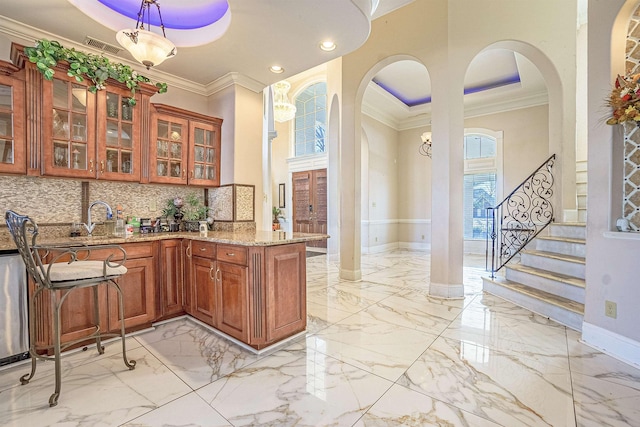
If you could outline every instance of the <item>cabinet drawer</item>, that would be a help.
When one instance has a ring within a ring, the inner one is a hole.
[[[243,265],[247,265],[247,248],[239,246],[218,245],[217,250],[217,255],[216,257],[217,261],[226,262]]]
[[[192,256],[197,256],[206,258],[215,259],[216,253],[216,244],[214,243],[194,240],[191,242],[192,248],[191,252]]]

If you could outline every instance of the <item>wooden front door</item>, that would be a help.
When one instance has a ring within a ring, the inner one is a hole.
[[[327,171],[325,169],[292,173],[293,187],[293,232],[316,233],[327,234]],[[321,241],[307,242],[307,246],[326,248],[326,239]]]

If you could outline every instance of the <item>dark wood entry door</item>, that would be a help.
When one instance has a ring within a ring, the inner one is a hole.
[[[327,173],[326,169],[315,170],[300,172],[296,172],[292,174],[293,187],[293,231],[296,232],[327,234]],[[327,244],[326,239],[321,241],[307,242],[307,246],[326,248]]]

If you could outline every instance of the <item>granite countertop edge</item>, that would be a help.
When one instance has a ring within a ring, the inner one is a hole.
[[[294,233],[278,231],[232,232],[209,231],[207,236],[200,236],[199,232],[173,232],[138,234],[126,237],[110,236],[98,236],[66,237],[47,238],[46,236],[38,236],[37,245],[62,246],[96,246],[106,244],[123,244],[147,242],[175,239],[188,239],[215,243],[248,246],[272,246],[321,240],[329,238],[327,234]],[[0,250],[9,250],[16,249],[14,241],[2,241],[0,245]]]

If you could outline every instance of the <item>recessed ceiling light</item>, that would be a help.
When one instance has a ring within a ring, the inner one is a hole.
[[[334,42],[330,41],[322,41],[324,42],[320,43],[320,48],[325,51],[332,51],[336,48],[336,44]]]
[[[270,71],[274,73],[279,74],[284,72],[284,68],[280,66],[276,65],[274,65],[270,67]]]

